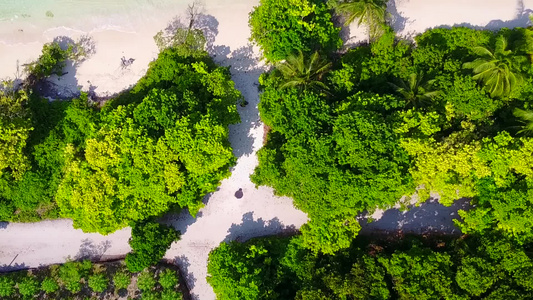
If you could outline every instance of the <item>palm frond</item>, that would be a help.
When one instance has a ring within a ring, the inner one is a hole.
[[[529,135],[533,135],[533,111],[529,110],[524,110],[516,108],[513,112],[514,116],[520,119],[520,122],[524,123],[524,124],[519,132],[519,133],[523,133]]]
[[[507,47],[508,43],[507,39],[502,35],[501,35],[496,38],[495,47],[495,53],[504,53]]]
[[[480,46],[476,46],[471,49],[473,53],[479,56],[486,57],[493,57],[493,53],[488,49],[484,47]]]

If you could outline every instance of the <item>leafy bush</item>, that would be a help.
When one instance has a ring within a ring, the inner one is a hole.
[[[54,278],[49,277],[45,277],[41,283],[41,291],[42,289],[45,293],[50,294],[56,292],[59,288],[59,286],[57,282]]]
[[[175,270],[167,269],[165,270],[159,274],[159,282],[161,286],[165,289],[174,289],[178,283],[178,276]]]
[[[4,297],[8,297],[14,294],[15,290],[15,281],[8,275],[3,275],[1,276],[0,277],[0,296]]]
[[[324,1],[306,0],[298,0],[294,1],[286,0],[261,0],[259,6],[255,7],[253,12],[250,14],[249,23],[251,30],[251,40],[255,42],[261,49],[265,58],[270,61],[279,61],[300,50],[307,53],[311,53],[315,50],[323,50],[327,52],[333,51],[337,49],[342,45],[342,41],[339,36],[340,29],[333,24],[329,11]]]
[[[132,229],[132,236],[129,242],[133,252],[127,254],[125,261],[128,269],[132,272],[139,272],[150,266],[158,263],[162,259],[166,252],[170,248],[171,243],[179,239],[179,232],[170,227],[152,222],[145,222],[141,223],[137,223]]]
[[[182,294],[176,291],[172,290],[163,290],[161,294],[161,300],[179,300],[183,299],[183,298]]]
[[[88,286],[94,291],[100,293],[106,290],[109,284],[109,280],[104,273],[100,273],[89,276],[88,281]]]
[[[82,262],[74,262],[70,261],[60,266],[59,271],[59,277],[64,287],[71,292],[76,293],[80,291],[82,287],[81,283],[81,279],[87,276],[89,272],[92,268],[92,262],[86,260]]]
[[[124,272],[120,272],[119,270],[113,277],[113,283],[116,289],[127,289],[131,282],[131,277],[127,274]]]
[[[154,277],[154,273],[149,270],[145,270],[139,274],[137,278],[137,287],[143,292],[143,296],[146,292],[149,292],[153,290],[157,282]]]
[[[26,71],[37,80],[43,79],[53,74],[60,76],[62,75],[62,71],[66,64],[66,60],[70,57],[71,53],[72,53],[73,45],[69,45],[68,49],[62,49],[59,43],[53,42],[43,45],[42,53],[38,60],[26,66]]]
[[[39,284],[37,280],[32,276],[26,276],[25,278],[18,282],[17,286],[20,294],[25,297],[32,297],[38,293],[39,289]]]

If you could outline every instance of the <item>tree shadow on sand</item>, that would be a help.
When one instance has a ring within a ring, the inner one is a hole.
[[[392,27],[395,32],[398,32],[404,30],[406,24],[409,20],[409,18],[406,18],[398,12],[396,5],[397,0],[390,0],[387,4],[387,8],[388,18],[387,23]]]
[[[191,215],[188,209],[184,209],[177,213],[169,213],[163,216],[159,221],[161,223],[174,228],[175,230],[179,231],[181,235],[186,233],[189,226],[195,223],[197,219],[202,217],[202,212],[198,212],[195,217]],[[212,195],[210,193],[208,196]]]
[[[84,239],[81,244],[79,252],[76,255],[74,259],[77,260],[81,260],[88,259],[94,261],[100,261],[104,255],[107,250],[111,247],[111,241],[107,240],[102,242],[99,244],[95,244],[92,240],[88,239]]]
[[[8,264],[0,265],[0,273],[16,271],[21,270],[27,269],[31,268],[24,263],[13,263],[13,264],[6,265]]]
[[[229,46],[218,45],[213,48],[211,55],[217,63],[230,68],[232,78],[235,83],[235,88],[241,92],[244,99],[246,101],[244,105],[238,105],[237,108],[241,118],[241,123],[230,125],[229,139],[232,146],[234,155],[238,157],[253,154],[253,146],[255,139],[251,131],[261,126],[258,108],[259,100],[259,95],[258,90],[259,85],[258,81],[259,77],[265,70],[259,66],[259,59],[254,55],[252,45],[248,45],[236,49],[232,51]]]
[[[298,231],[294,225],[286,226],[280,222],[280,220],[276,217],[270,220],[266,221],[261,218],[254,220],[253,211],[245,213],[242,217],[242,222],[239,224],[233,224],[228,230],[228,235],[225,237],[224,242],[236,241],[240,242],[244,242],[252,238],[273,235],[293,235],[298,233]]]
[[[182,256],[176,256],[173,263],[179,267],[181,274],[184,274],[185,283],[189,291],[193,289],[197,280],[194,276],[193,273],[189,272],[189,269],[191,265],[188,259],[185,255],[180,255]],[[193,299],[195,299],[194,295],[191,295]]]
[[[466,210],[470,208],[469,199],[464,198],[456,200],[451,207],[446,207],[439,203],[437,199],[431,198],[418,206],[408,206],[407,212],[396,208],[386,210],[380,219],[367,223],[368,216],[362,217],[360,221],[362,228],[360,233],[384,232],[397,231],[401,230],[405,233],[413,233],[418,234],[433,233],[455,235],[461,235],[460,231],[454,224],[454,220],[459,219],[458,210]]]

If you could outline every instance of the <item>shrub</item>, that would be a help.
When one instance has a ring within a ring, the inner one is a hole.
[[[125,260],[127,268],[132,272],[138,272],[148,267],[158,263],[170,247],[171,243],[179,238],[179,233],[175,230],[167,226],[151,222],[142,222],[133,226],[132,231],[132,236],[129,242],[132,249],[132,252],[127,255]]]
[[[120,271],[113,276],[113,282],[115,286],[116,289],[127,289],[131,282],[131,278],[126,272]]]
[[[183,299],[182,295],[178,292],[173,290],[163,290],[161,294],[161,300],[179,300]]]
[[[38,60],[26,66],[26,71],[37,80],[40,80],[50,76],[50,75],[55,74],[61,76],[67,60],[72,52],[73,46],[71,45],[66,49],[62,49],[58,42],[54,42],[43,45],[42,53]]]
[[[29,297],[35,295],[36,295],[39,290],[39,285],[37,280],[32,276],[28,276],[21,280],[23,281],[18,283],[18,289],[20,294],[25,297]]]
[[[149,270],[145,270],[138,275],[137,280],[137,286],[139,290],[143,291],[143,294],[150,291],[155,287],[156,283],[153,272]]]
[[[165,269],[164,271],[159,274],[159,282],[161,286],[165,289],[174,289],[175,287],[178,283],[178,277],[176,271],[169,269]]]
[[[109,280],[104,273],[98,273],[100,274],[96,274],[89,276],[88,282],[88,286],[94,291],[100,293],[106,290],[108,286],[109,282]]]
[[[13,279],[9,276],[7,275],[3,275],[1,276],[0,277],[0,296],[3,297],[7,297],[12,296],[15,290],[15,283]]]
[[[81,288],[81,281],[82,277],[87,276],[89,271],[92,269],[92,262],[86,260],[82,262],[74,262],[70,261],[60,266],[59,271],[59,277],[66,289],[74,293],[80,292]]]
[[[142,292],[142,296],[141,299],[146,300],[162,300],[161,295],[159,292],[153,291],[145,291],[147,292]]]
[[[59,286],[56,280],[52,278],[48,277],[45,277],[41,283],[41,290],[48,294],[56,292],[59,288]]]

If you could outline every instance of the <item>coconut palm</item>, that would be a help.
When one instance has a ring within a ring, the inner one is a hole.
[[[436,90],[433,85],[434,80],[424,81],[424,74],[421,72],[417,73],[410,73],[407,83],[403,80],[399,79],[399,86],[393,83],[389,83],[398,93],[402,95],[409,105],[417,106],[421,106],[439,94],[440,91]]]
[[[327,90],[327,86],[321,81],[323,75],[329,71],[331,64],[320,58],[318,52],[313,53],[308,59],[304,59],[304,55],[301,50],[295,55],[290,55],[285,61],[281,62],[276,65],[277,73],[274,73],[281,78],[281,83],[280,88],[283,89],[293,87],[304,89],[310,88],[311,89],[318,89]]]
[[[517,70],[518,64],[525,59],[525,57],[513,54],[513,51],[507,50],[508,42],[504,36],[499,36],[496,40],[494,51],[481,46],[473,47],[472,51],[480,57],[471,62],[468,62],[463,65],[464,68],[472,69],[474,74],[473,78],[483,83],[492,97],[500,97],[509,95],[522,80],[522,76]]]
[[[369,38],[371,39],[377,36],[381,27],[385,23],[386,1],[382,0],[350,0],[348,1],[339,3],[336,8],[339,14],[344,15],[346,18],[345,26],[346,26],[358,19],[357,24],[359,27],[363,22],[368,26],[369,32]]]
[[[533,136],[533,111],[529,110],[525,110],[519,109],[518,108],[513,111],[513,115],[518,118],[519,118],[522,123],[524,123],[521,130],[517,133],[522,133],[526,135]]]

